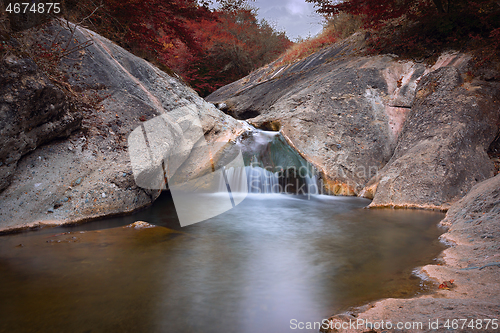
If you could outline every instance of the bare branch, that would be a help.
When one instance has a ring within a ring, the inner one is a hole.
[[[71,49],[63,53],[59,58],[62,59],[67,56],[73,53],[86,48],[94,44],[92,40],[88,40],[84,42],[79,44]]]
[[[86,20],[92,16],[96,11],[105,6],[102,3],[92,11],[89,15],[85,17],[78,23],[75,25],[80,25]]]

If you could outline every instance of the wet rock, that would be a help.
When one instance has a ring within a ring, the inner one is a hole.
[[[141,229],[154,228],[155,226],[146,222],[142,221],[137,221],[135,222],[124,227],[124,228],[128,228]]]

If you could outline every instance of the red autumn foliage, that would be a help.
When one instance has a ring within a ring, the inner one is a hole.
[[[448,290],[454,287],[453,282],[454,284],[454,280],[452,279],[453,280],[445,281],[438,286],[438,289],[444,289]]]
[[[199,21],[191,22],[191,29],[196,32],[196,38],[202,46],[202,52],[196,62],[192,62],[191,71],[184,72],[187,80],[203,95],[210,93],[214,89],[235,81],[249,73],[253,70],[274,60],[292,44],[284,34],[276,31],[265,22],[258,23],[254,10],[249,9],[239,9],[228,11],[214,11],[215,20],[204,19]],[[176,64],[172,63],[172,67],[176,68]]]
[[[300,60],[318,51],[324,47],[335,43],[338,39],[336,35],[331,33],[326,29],[324,29],[323,33],[322,33],[315,37],[304,40],[294,45],[285,52],[281,59],[276,65],[278,66]]]
[[[222,5],[218,10],[209,9],[206,4],[201,5],[195,0],[152,0],[148,1],[128,0],[105,0],[96,11],[96,5],[90,0],[67,0],[66,5],[69,12],[76,13],[74,21],[93,13],[87,20],[91,28],[102,34],[135,53],[159,65],[165,66],[178,73],[202,95],[206,95],[221,86],[247,75],[250,71],[275,59],[292,44],[284,34],[277,32],[265,22],[259,23],[256,18],[256,12],[246,5],[244,0],[219,0]]]
[[[305,0],[314,3],[318,12],[328,16],[335,16],[342,12],[351,14],[361,17],[364,23],[363,27],[371,32],[371,42],[373,51],[385,51],[408,55],[415,54],[428,56],[445,48],[474,48],[488,46],[498,50],[499,44],[498,38],[500,25],[500,3],[495,0],[352,0],[340,1],[326,0]]]

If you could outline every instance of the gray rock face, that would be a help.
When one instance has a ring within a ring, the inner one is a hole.
[[[448,212],[445,220],[443,220],[443,224],[447,226],[454,226],[461,227],[468,230],[467,225],[473,223],[479,231],[474,230],[478,238],[486,239],[487,238],[491,239],[493,237],[480,237],[485,234],[494,234],[497,242],[500,237],[500,175],[497,176],[475,185],[466,196],[452,206]],[[476,220],[486,222],[481,225]]]
[[[198,119],[206,140],[210,144],[217,142],[228,143],[242,131],[239,122],[221,112],[198,96],[192,89],[142,59],[131,54],[104,38],[86,29],[57,22],[41,31],[25,31],[26,42],[53,41],[56,37],[64,42],[68,40],[73,28],[74,32],[71,48],[88,41],[90,46],[79,51],[64,59],[61,65],[65,81],[60,84],[70,86],[79,99],[94,108],[71,113],[64,103],[64,95],[58,95],[57,89],[46,83],[49,88],[35,82],[30,85],[16,88],[19,94],[26,93],[26,119],[50,128],[55,133],[49,137],[47,129],[41,132],[45,142],[68,133],[69,129],[77,128],[66,118],[72,115],[77,119],[81,119],[81,130],[74,133],[66,140],[52,141],[28,154],[19,161],[16,170],[10,169],[12,182],[0,195],[0,231],[49,224],[59,224],[83,221],[105,216],[130,212],[151,204],[160,194],[160,190],[149,190],[138,187],[135,181],[129,156],[127,138],[132,131],[153,118],[164,115],[173,119],[171,125],[182,131],[183,123],[179,116],[171,118],[181,108],[188,119]],[[26,129],[33,125],[29,122],[15,120],[11,117],[2,120],[2,139],[17,145],[36,148],[25,143]],[[192,177],[210,167],[210,160],[196,163],[191,161],[185,172]],[[27,116],[33,107],[41,116],[37,118]],[[31,70],[38,79],[42,76],[31,62]],[[11,108],[9,112],[19,113],[19,108]],[[215,149],[224,149],[224,144],[218,144]],[[11,75],[20,75],[19,69]],[[8,115],[2,106],[2,115]],[[199,144],[188,140],[190,145]],[[9,136],[3,136],[9,129]],[[4,94],[3,99],[10,98]],[[188,155],[181,158],[189,159]]]
[[[498,87],[487,82],[475,81],[468,83],[464,82],[458,70],[452,67],[444,67],[425,75],[418,84],[415,101],[398,140],[398,144],[390,161],[367,186],[367,191],[375,193],[371,206],[420,207],[446,209],[453,203],[465,195],[473,185],[494,176],[494,166],[486,152],[497,134],[500,111],[496,104],[500,97]]]
[[[290,144],[321,171],[327,193],[353,195],[359,193],[368,180],[388,162],[395,146],[401,120],[408,111],[404,108],[391,108],[391,116],[387,112],[383,103],[391,98],[387,81],[382,72],[392,61],[392,57],[347,57],[354,53],[353,49],[363,45],[362,35],[356,39],[336,45],[289,66],[273,68],[273,65],[262,69],[241,80],[219,90],[206,98],[209,102],[220,103],[224,102],[227,106],[226,112],[238,118],[252,118],[247,120],[257,127],[273,129],[280,128]],[[425,67],[416,65],[412,71],[423,72]]]
[[[371,198],[376,197],[374,205],[412,206],[425,204],[441,206],[462,196],[476,182],[491,176],[491,166],[484,150],[494,138],[497,108],[492,108],[491,103],[496,97],[488,97],[490,102],[482,103],[482,98],[473,96],[482,88],[486,96],[496,90],[493,83],[469,89],[459,86],[469,62],[469,55],[456,53],[444,53],[432,67],[409,61],[397,61],[391,56],[358,56],[356,50],[363,47],[363,36],[355,35],[351,38],[325,49],[291,65],[281,66],[273,64],[258,70],[247,77],[220,89],[205,99],[218,105],[227,113],[240,118],[245,118],[255,126],[267,129],[280,129],[290,144],[321,171],[325,193],[346,195],[362,195]],[[427,160],[406,161],[407,174],[400,178],[386,176],[389,162],[399,172],[404,166],[395,163],[409,147],[432,135],[427,129],[446,140],[449,153],[446,157],[440,155]],[[438,89],[430,74],[443,67],[450,68],[455,76],[440,79]],[[419,182],[428,184],[420,189],[418,199],[410,188]],[[411,184],[406,194],[399,192],[404,189],[396,181]],[[383,178],[387,188],[381,185],[379,195],[375,196],[376,186]],[[440,91],[425,99],[422,93],[433,90]],[[478,162],[483,164],[471,172],[472,164]],[[423,123],[416,129],[416,116]],[[448,180],[437,181],[438,177],[444,177],[444,171]],[[457,126],[462,126],[459,130],[461,134],[454,135]],[[447,163],[448,169],[444,170],[440,163]],[[427,169],[440,170],[429,174]]]
[[[38,70],[34,62],[28,58],[19,58],[12,55],[0,60],[0,192],[9,185],[21,157],[44,143],[59,137],[66,137],[81,126],[82,115],[75,110],[62,90],[54,85]]]

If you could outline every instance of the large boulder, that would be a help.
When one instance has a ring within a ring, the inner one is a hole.
[[[227,143],[235,138],[242,130],[240,123],[218,110],[211,104],[206,102],[176,77],[167,74],[143,59],[135,56],[108,40],[91,31],[64,21],[55,21],[43,28],[25,31],[22,42],[27,50],[55,41],[76,51],[64,57],[57,70],[63,74],[54,78],[58,85],[66,88],[77,99],[88,107],[74,111],[64,105],[65,98],[54,88],[44,90],[36,84],[19,87],[19,94],[30,96],[32,103],[25,102],[37,115],[36,121],[43,128],[48,126],[53,129],[53,134],[37,141],[37,145],[56,137],[67,135],[74,127],[67,117],[72,116],[76,119],[81,119],[81,129],[64,140],[52,141],[32,151],[36,145],[32,145],[15,156],[30,152],[19,160],[15,169],[11,163],[11,183],[0,195],[0,231],[49,224],[72,223],[110,215],[128,213],[151,204],[160,195],[161,189],[147,189],[137,186],[133,173],[128,147],[128,136],[137,128],[162,116],[173,129],[171,133],[182,133],[190,123],[188,119],[196,119],[204,140],[209,145],[215,142]],[[24,145],[25,129],[31,126],[29,122],[18,120],[11,116],[6,120],[5,128],[10,128],[10,145],[15,147]],[[185,171],[191,178],[210,167],[210,161],[195,162],[191,161]],[[185,154],[179,156],[189,162],[189,148],[200,143],[189,139],[183,141]],[[29,63],[32,72],[39,77],[44,77],[33,63],[18,57],[10,60],[21,63]],[[56,96],[44,99],[35,93],[40,89]],[[21,75],[23,69],[18,69],[11,75]],[[225,145],[217,144],[214,149],[222,150]],[[18,112],[19,108],[12,108],[13,112]]]
[[[453,53],[444,53],[433,66],[411,61],[398,61],[393,55],[362,56],[359,50],[364,48],[364,35],[356,34],[350,38],[326,48],[304,59],[288,65],[279,65],[279,60],[254,72],[247,77],[221,88],[205,99],[216,104],[227,113],[239,118],[243,118],[258,127],[266,129],[280,129],[291,145],[320,170],[325,192],[330,194],[359,195],[371,179],[376,176],[392,158],[407,117],[412,113],[418,81],[425,75],[447,65],[465,73],[470,58],[467,54]],[[366,190],[367,196],[374,193]]]
[[[419,82],[412,108],[399,137],[397,146],[391,160],[367,186],[365,194],[374,197],[371,207],[379,207],[383,206],[429,208],[446,210],[453,203],[461,198],[477,183],[494,176],[494,164],[487,154],[487,150],[497,135],[498,129],[497,124],[500,117],[500,111],[497,104],[500,99],[500,90],[498,84],[477,80],[465,82],[457,69],[452,67],[443,67],[424,76]]]

